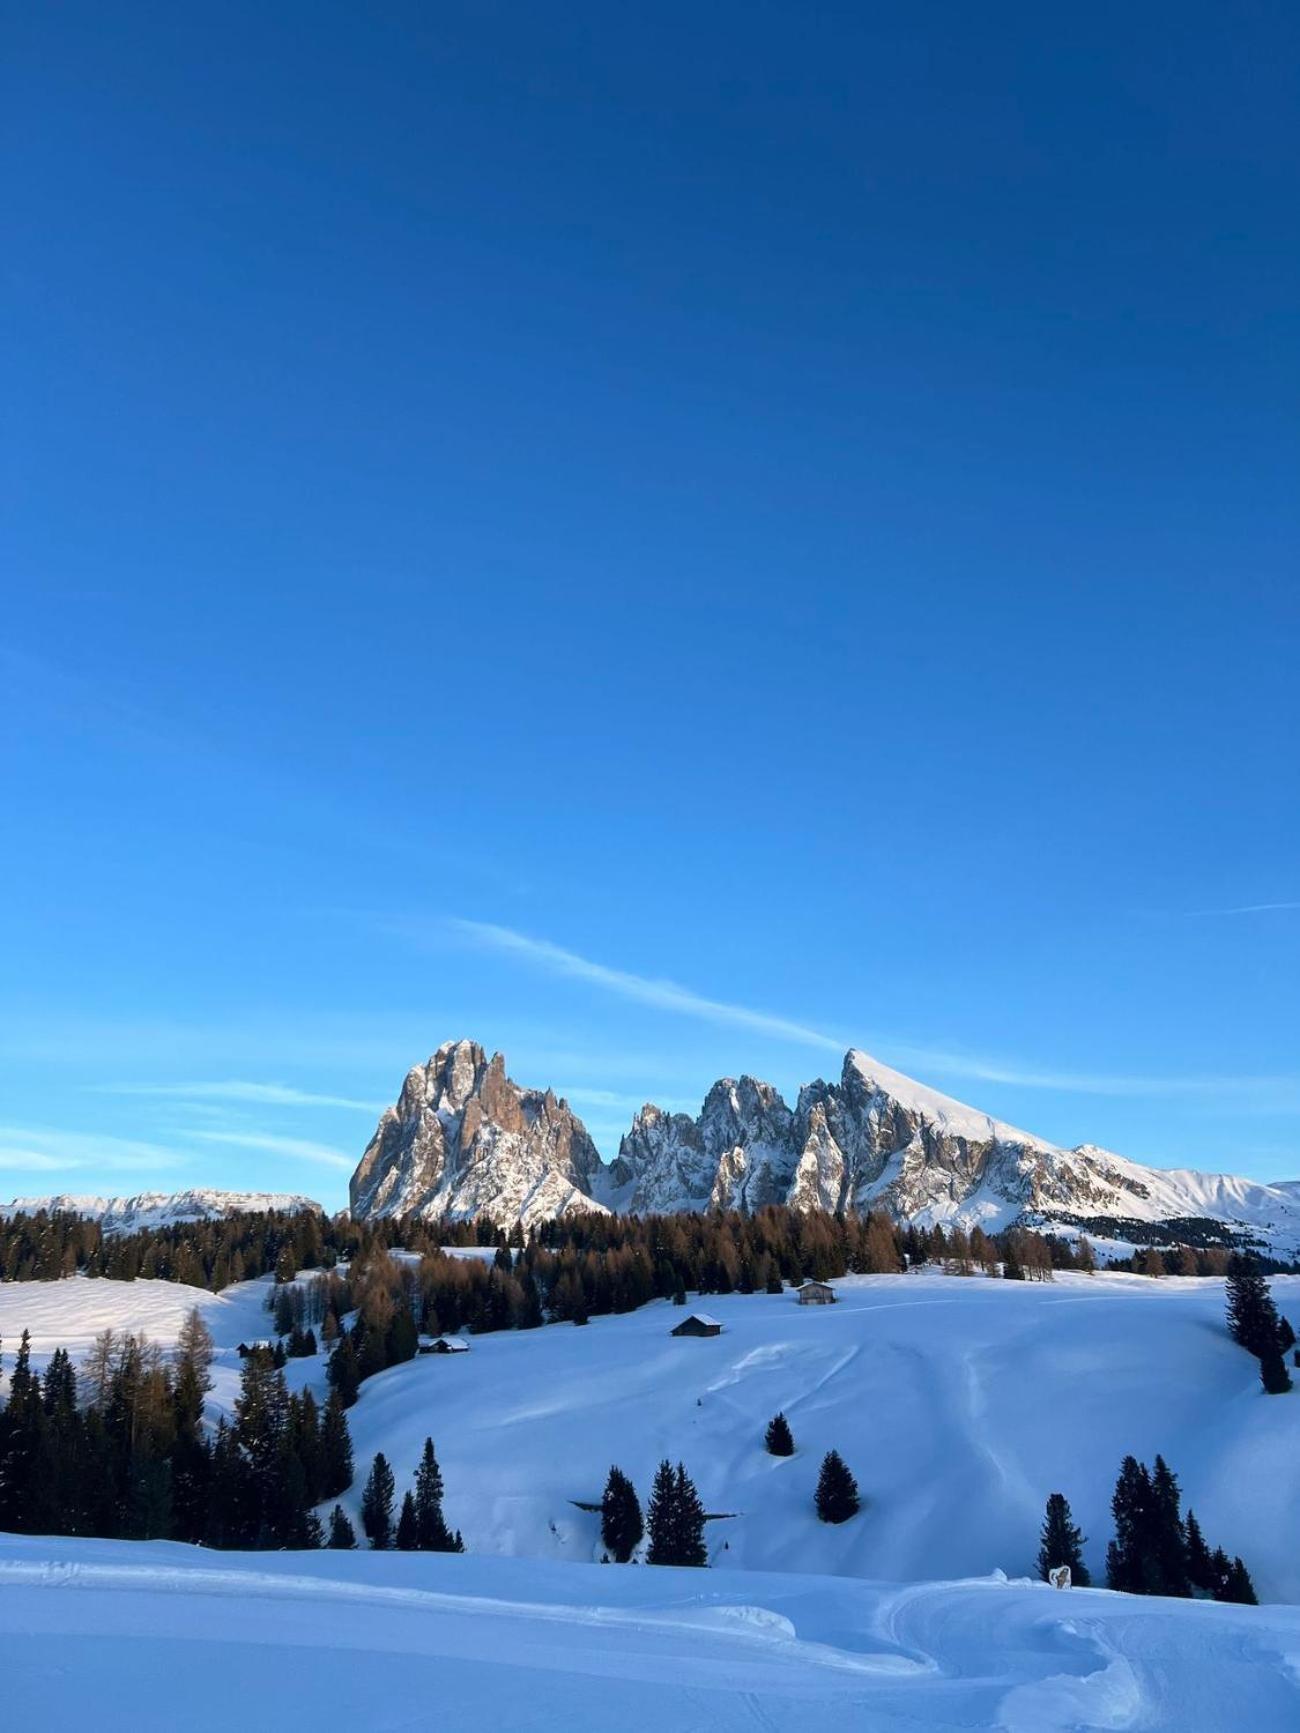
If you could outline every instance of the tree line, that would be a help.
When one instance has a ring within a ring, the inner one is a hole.
[[[211,1387],[212,1340],[200,1313],[191,1311],[170,1356],[141,1335],[106,1330],[97,1337],[79,1376],[64,1348],[55,1351],[42,1376],[30,1367],[30,1335],[24,1331],[9,1378],[8,1398],[0,1413],[0,1531],[139,1539],[174,1539],[213,1547],[261,1549],[319,1546],[324,1539],[313,1506],[346,1490],[352,1479],[352,1446],[342,1400],[333,1392],[322,1410],[312,1393],[291,1394],[270,1353],[256,1349],[245,1358],[233,1419],[209,1433],[202,1422],[205,1399]]]
[[[1111,1504],[1115,1532],[1106,1554],[1106,1586],[1113,1591],[1184,1598],[1195,1596],[1242,1604],[1256,1604],[1257,1598],[1248,1571],[1240,1557],[1230,1558],[1221,1547],[1210,1550],[1193,1511],[1182,1517],[1180,1485],[1162,1456],[1156,1455],[1152,1470],[1131,1455],[1124,1457]],[[1062,1493],[1052,1493],[1047,1502],[1037,1561],[1038,1574],[1047,1581],[1052,1571],[1066,1565],[1076,1586],[1090,1586],[1091,1578],[1081,1553],[1085,1540]]]

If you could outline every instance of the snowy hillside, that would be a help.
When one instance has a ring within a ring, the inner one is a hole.
[[[321,1205],[301,1194],[226,1191],[198,1188],[170,1194],[151,1192],[128,1197],[113,1197],[60,1194],[41,1197],[22,1197],[0,1205],[0,1215],[31,1214],[41,1211],[70,1213],[99,1221],[105,1233],[127,1233],[247,1213],[274,1212],[295,1213],[309,1210],[321,1213]]]
[[[597,1499],[611,1462],[620,1464],[644,1496],[660,1457],[684,1460],[710,1510],[738,1513],[706,1527],[716,1567],[849,1574],[895,1581],[1030,1571],[1046,1495],[1063,1490],[1089,1539],[1085,1556],[1100,1576],[1110,1527],[1109,1499],[1123,1454],[1166,1455],[1211,1541],[1245,1557],[1262,1599],[1300,1601],[1295,1511],[1300,1510],[1300,1397],[1265,1399],[1253,1360],[1224,1333],[1222,1282],[1206,1279],[1065,1276],[1043,1285],[921,1274],[843,1279],[834,1308],[800,1308],[790,1295],[709,1295],[705,1305],[725,1326],[717,1339],[677,1340],[668,1334],[683,1313],[665,1302],[574,1326],[472,1337],[469,1354],[420,1358],[367,1380],[350,1418],[359,1478],[347,1503],[355,1514],[368,1460],[381,1448],[397,1469],[400,1494],[430,1433],[446,1476],[448,1515],[472,1551],[586,1562],[600,1558],[597,1520],[572,1503]],[[244,1283],[217,1296],[167,1283],[77,1280],[0,1285],[0,1329],[8,1361],[24,1323],[32,1329],[38,1364],[62,1341],[80,1353],[107,1323],[170,1340],[190,1304],[200,1304],[218,1342],[215,1402],[228,1413],[238,1386],[237,1342],[267,1333],[266,1281]],[[811,1499],[821,1454],[834,1446],[849,1461],[867,1501],[862,1516],[837,1529],[816,1522]],[[778,1409],[788,1414],[799,1452],[782,1460],[763,1451],[762,1428]],[[324,1360],[290,1360],[289,1381],[324,1388]],[[1300,1278],[1275,1278],[1278,1305],[1300,1323]]]
[[[191,1733],[226,1733],[244,1704],[256,1727],[338,1726],[369,1733],[419,1726],[494,1726],[604,1733],[612,1726],[735,1733],[806,1726],[830,1733],[998,1728],[1017,1733],[1089,1728],[1208,1733],[1284,1729],[1300,1721],[1300,1611],[1135,1598],[994,1580],[897,1587],[843,1579],[600,1567],[423,1554],[211,1554],[175,1544],[0,1538],[0,1642],[5,1646],[5,1710],[16,1726],[50,1726],[52,1703],[95,1704],[94,1725],[104,1733],[172,1733],[179,1711]]]

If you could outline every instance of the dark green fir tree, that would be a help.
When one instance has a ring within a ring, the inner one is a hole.
[[[782,1457],[792,1456],[796,1450],[790,1426],[783,1412],[778,1412],[768,1424],[765,1434],[765,1447],[770,1454]]]
[[[354,1528],[340,1505],[336,1503],[331,1512],[329,1524],[327,1544],[328,1548],[334,1550],[350,1550],[356,1547],[356,1537]]]
[[[610,1469],[602,1498],[601,1511],[602,1541],[610,1557],[618,1564],[629,1560],[644,1535],[644,1524],[640,1505],[632,1482],[616,1465]]]
[[[1072,1582],[1076,1586],[1090,1587],[1091,1578],[1082,1558],[1083,1534],[1074,1523],[1068,1502],[1062,1493],[1052,1493],[1048,1498],[1041,1534],[1037,1565],[1040,1578],[1047,1580],[1051,1570],[1068,1565]]]
[[[392,1539],[393,1505],[395,1486],[393,1472],[381,1451],[376,1454],[362,1496],[361,1512],[363,1529],[375,1550],[388,1549]]]
[[[824,1522],[835,1524],[841,1523],[856,1515],[860,1508],[860,1498],[856,1480],[836,1450],[830,1450],[823,1459],[815,1496],[815,1504],[818,1516]]]

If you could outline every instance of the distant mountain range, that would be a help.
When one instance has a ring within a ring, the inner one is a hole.
[[[224,1191],[201,1188],[170,1194],[150,1192],[128,1197],[110,1197],[61,1194],[39,1197],[16,1198],[9,1204],[0,1204],[0,1216],[42,1211],[71,1213],[99,1221],[106,1233],[127,1233],[190,1222],[217,1219],[243,1213],[278,1211],[291,1214],[306,1210],[321,1212],[321,1206],[310,1198],[296,1194]]]
[[[999,1229],[1016,1222],[1125,1239],[1186,1239],[1257,1245],[1289,1258],[1300,1251],[1300,1182],[1267,1184],[1230,1176],[1146,1167],[1092,1145],[1065,1150],[917,1083],[855,1049],[846,1054],[839,1081],[807,1083],[791,1108],[773,1086],[748,1076],[716,1082],[696,1118],[647,1105],[638,1112],[613,1162],[605,1166],[579,1117],[553,1092],[522,1088],[507,1077],[504,1058],[464,1039],[446,1044],[408,1074],[396,1105],[384,1113],[350,1183],[351,1208],[357,1217],[402,1214],[486,1214],[501,1223],[537,1221],[580,1208],[644,1212],[758,1207],[771,1203],[829,1210],[879,1208],[899,1219]]]
[[[838,1081],[809,1082],[790,1106],[773,1086],[749,1076],[715,1082],[696,1117],[647,1105],[637,1113],[612,1162],[605,1164],[580,1118],[553,1091],[521,1087],[507,1075],[504,1057],[459,1039],[409,1071],[395,1105],[383,1113],[350,1181],[350,1205],[357,1220],[409,1214],[489,1217],[501,1225],[534,1223],[577,1210],[647,1213],[721,1208],[751,1211],[769,1203],[832,1210],[880,1208],[898,1220],[999,1230],[1014,1223],[1132,1243],[1188,1243],[1250,1246],[1288,1260],[1300,1256],[1300,1182],[1265,1183],[1227,1175],[1143,1166],[1090,1144],[1066,1150],[921,1085],[855,1049],[846,1054]],[[198,1190],[120,1198],[59,1196],[15,1200],[0,1212],[66,1209],[101,1220],[107,1232],[125,1232],[248,1211],[320,1209],[311,1199],[296,1195]]]

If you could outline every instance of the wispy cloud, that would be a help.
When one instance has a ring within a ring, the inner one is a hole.
[[[550,942],[532,938],[507,927],[469,920],[452,920],[451,929],[480,948],[512,955],[554,974],[588,982],[627,999],[716,1024],[747,1029],[757,1033],[840,1054],[848,1044],[841,1039],[783,1017],[704,996],[670,981],[647,977],[594,962]]]
[[[555,1093],[573,1105],[585,1108],[610,1109],[634,1113],[646,1104],[648,1097],[644,1094],[615,1091],[601,1088],[573,1087],[561,1087]],[[670,1097],[656,1092],[653,1098],[658,1106],[671,1110],[691,1108],[694,1104],[686,1098]]]
[[[338,1108],[373,1114],[381,1113],[385,1104],[352,1097],[318,1093],[280,1084],[237,1080],[168,1084],[113,1083],[91,1086],[94,1093],[191,1101],[213,1101],[315,1108]]]
[[[1199,1073],[1189,1076],[1132,1075],[1047,1069],[989,1058],[933,1049],[912,1047],[902,1043],[891,1046],[891,1053],[902,1062],[926,1066],[935,1073],[1025,1088],[1115,1097],[1208,1096],[1226,1093],[1236,1095],[1269,1095],[1274,1101],[1289,1094],[1293,1102],[1300,1105],[1300,1077],[1283,1074],[1249,1075]]]
[[[306,1161],[350,1172],[356,1165],[356,1157],[318,1142],[264,1132],[213,1131],[196,1129],[185,1133],[189,1137],[207,1143],[252,1150]]]
[[[923,1075],[1040,1090],[1116,1097],[1207,1096],[1229,1094],[1277,1111],[1300,1105],[1300,1076],[1196,1074],[1185,1077],[1066,1071],[897,1040],[883,1042],[894,1064],[913,1067]],[[456,919],[448,923],[452,931],[478,947],[514,957],[553,974],[586,982],[618,996],[697,1019],[750,1030],[841,1055],[852,1042],[790,1019],[704,996],[677,984],[610,967],[553,944],[493,923]],[[592,1105],[620,1105],[611,1092],[588,1091]],[[577,1103],[585,1098],[576,1089],[569,1097]],[[610,1101],[594,1101],[602,1092],[610,1094]]]
[[[0,1168],[46,1172],[74,1171],[88,1169],[108,1171],[153,1171],[186,1165],[186,1157],[172,1149],[144,1141],[44,1127],[0,1126]]]

